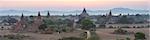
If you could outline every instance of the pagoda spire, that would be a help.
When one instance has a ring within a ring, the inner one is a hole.
[[[40,12],[38,12],[38,16],[41,16]]]
[[[51,16],[50,15],[49,11],[47,11],[47,17]]]
[[[25,18],[24,17],[23,13],[22,12],[21,19]]]
[[[22,14],[19,21],[17,23],[16,21],[16,26],[15,26],[13,31],[15,32],[19,32],[23,31],[23,30],[25,26],[24,26],[26,23],[23,13]]]
[[[64,17],[64,15],[65,17],[64,12],[62,16]]]
[[[84,8],[82,13],[87,13],[85,8]]]
[[[112,16],[112,13],[110,9],[109,16]]]
[[[41,19],[41,15],[39,11],[38,14],[38,18]]]

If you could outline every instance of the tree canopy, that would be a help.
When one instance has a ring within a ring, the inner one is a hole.
[[[87,19],[83,19],[82,21],[81,19],[81,23],[82,27],[80,28],[87,30],[91,30],[89,29],[95,28],[95,26],[93,22],[91,20]]]
[[[140,39],[141,40],[146,39],[145,34],[141,32],[137,32],[136,34],[135,32],[135,40],[139,40]]]
[[[134,19],[130,18],[129,18],[126,16],[122,16],[118,21],[118,23],[125,24],[129,24],[133,23]]]

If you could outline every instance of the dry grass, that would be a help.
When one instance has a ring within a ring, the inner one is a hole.
[[[97,29],[96,33],[99,35],[102,40],[111,40],[122,39],[126,39],[127,37],[131,38],[131,40],[135,39],[134,38],[134,34],[124,35],[114,34],[110,34],[115,30],[117,29]],[[150,34],[149,33],[150,29],[148,28],[138,28],[140,29],[134,28],[128,28],[130,29],[125,28],[123,29],[131,32],[141,32],[145,33],[147,38],[149,39]]]
[[[30,36],[30,38],[22,39],[25,40],[57,40],[64,37],[76,37],[80,36],[81,31],[80,33],[80,31],[72,32],[63,33],[57,34],[59,33],[50,34],[46,34],[32,33],[15,33],[11,32],[8,30],[2,30],[4,31],[0,30],[0,35],[4,35],[13,34],[18,34],[23,35]]]
[[[20,33],[18,34],[24,35],[30,36],[30,38],[26,39],[23,40],[56,40],[63,37],[73,37],[71,36],[75,37],[73,36],[77,37],[81,35],[79,34],[83,32],[81,31],[77,31],[75,32],[62,33],[59,35],[58,33],[50,34],[46,34],[32,33]],[[134,38],[134,35],[132,34],[128,35],[124,35],[110,34],[115,30],[117,29],[97,29],[96,34],[97,32],[97,35],[101,38],[99,39],[106,40],[116,40],[117,38],[120,39],[124,39],[128,37],[132,39],[131,40],[135,39]],[[124,30],[136,32],[142,32],[146,34],[146,37],[150,39],[149,37],[150,35],[149,31],[150,33],[150,28],[140,28],[138,29],[132,28],[128,29],[124,29]],[[10,32],[9,30],[0,30],[0,35],[14,34],[17,34],[17,33]]]

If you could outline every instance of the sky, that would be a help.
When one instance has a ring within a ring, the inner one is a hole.
[[[146,9],[149,7],[149,1],[147,0],[0,0],[0,8],[113,8],[120,7],[131,8]]]

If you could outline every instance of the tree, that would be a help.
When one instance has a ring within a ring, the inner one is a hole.
[[[14,18],[13,18],[10,17],[5,19],[1,22],[12,23],[16,23],[18,20]]]
[[[126,40],[130,40],[131,39],[127,37]]]
[[[87,19],[83,19],[82,21],[81,19],[81,23],[82,27],[80,28],[87,30],[95,29],[95,25],[94,24],[91,20]]]
[[[122,29],[123,28],[120,28],[114,31],[115,34],[124,34],[129,33],[127,31]]]
[[[72,37],[65,37],[67,38],[58,39],[61,40],[84,40],[82,38]]]
[[[134,19],[133,18],[129,18],[126,16],[122,16],[118,21],[118,23],[127,24],[133,23],[134,21]]]
[[[39,30],[44,30],[48,27],[44,24],[43,24],[39,26]]]
[[[136,34],[135,32],[135,40],[142,40],[146,39],[145,34],[141,32],[137,32]]]
[[[49,19],[45,19],[43,20],[44,24],[49,25],[54,25],[55,23],[51,20]]]

